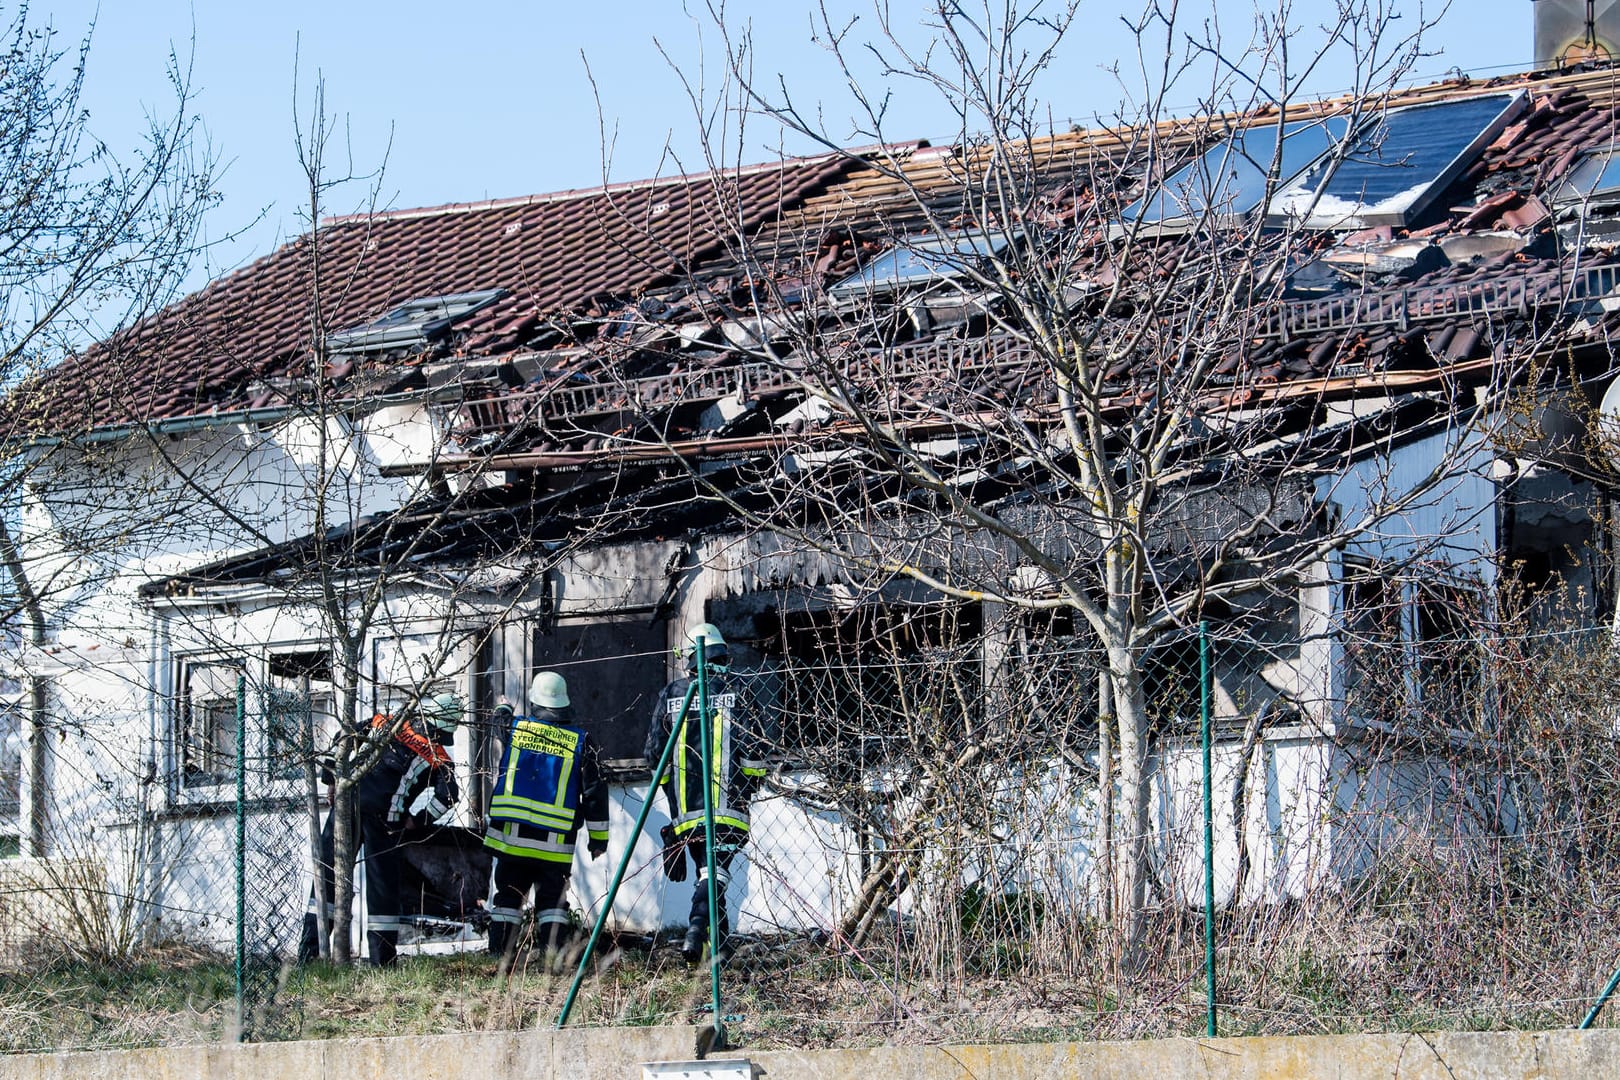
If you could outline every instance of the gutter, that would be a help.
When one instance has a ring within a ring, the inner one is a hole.
[[[284,405],[230,412],[94,428],[82,435],[70,436],[34,436],[18,442],[19,448],[26,449],[74,446],[119,441],[136,434],[161,435],[181,434],[233,424],[273,422],[302,411],[299,407]]]
[[[258,424],[273,423],[292,416],[312,415],[319,411],[306,403],[273,406],[98,427],[76,436],[36,436],[24,439],[0,441],[20,449],[84,445],[118,441],[137,434],[158,435],[176,435],[235,424]],[[369,414],[394,405],[468,400],[467,387],[457,381],[430,389],[346,400],[329,411],[332,415]]]

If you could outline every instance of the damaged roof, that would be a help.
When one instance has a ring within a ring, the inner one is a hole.
[[[310,394],[311,284],[319,251],[328,377],[352,400],[445,389],[484,403],[463,418],[472,447],[531,422],[528,451],[587,451],[600,448],[599,425],[533,425],[534,417],[593,413],[621,403],[625,375],[648,380],[636,390],[647,399],[715,400],[743,385],[766,393],[794,383],[791,372],[759,370],[760,349],[831,286],[891,248],[895,239],[949,225],[984,225],[969,198],[987,150],[913,143],[728,171],[506,200],[337,218],[59,367],[10,401],[27,415],[29,434],[49,434],[297,404]],[[1226,361],[1226,376],[1247,386],[1478,360],[1484,347],[1470,323],[1560,299],[1570,276],[1609,260],[1607,245],[1557,245],[1547,198],[1585,151],[1609,145],[1616,132],[1612,71],[1452,82],[1402,92],[1388,108],[1508,93],[1525,94],[1527,104],[1412,225],[1323,233],[1321,259],[1293,274],[1290,295]],[[1105,183],[1139,198],[1157,178],[1138,176],[1142,132],[1078,130],[1028,142],[1027,170],[1044,191],[1037,212],[1053,228],[1074,221]],[[1165,121],[1153,133],[1163,176],[1240,124],[1262,115]],[[931,337],[964,337],[964,312],[946,302],[915,316],[883,345],[916,343],[932,363]],[[1342,112],[1348,99],[1302,105],[1301,117]],[[1575,288],[1605,294],[1613,283],[1604,278]],[[1094,270],[1106,275],[1106,245],[1098,245]],[[613,379],[603,369],[603,353],[614,355]],[[1114,372],[1124,393],[1133,373]],[[1603,336],[1596,324],[1575,332]]]
[[[427,548],[453,561],[455,552],[532,540],[608,503],[622,510],[620,536],[666,536],[715,525],[724,514],[693,509],[691,482],[665,466],[672,456],[723,458],[739,493],[761,480],[736,462],[824,437],[830,416],[807,392],[792,342],[807,327],[852,358],[878,354],[898,397],[917,404],[912,430],[949,434],[949,412],[973,404],[1047,407],[1056,396],[1050,372],[983,314],[996,298],[915,287],[969,254],[944,247],[894,257],[896,239],[960,228],[1016,245],[1028,230],[1076,231],[1075,304],[1113,273],[1109,232],[1096,229],[1099,192],[1146,203],[1165,178],[1245,126],[1276,119],[1266,113],[1170,120],[1151,130],[1074,130],[1020,144],[1021,168],[1040,192],[1021,221],[996,221],[971,196],[993,148],[910,143],[735,171],[524,199],[337,219],[54,372],[28,402],[38,430],[56,415],[82,415],[103,426],[296,404],[307,391],[312,339],[308,314],[313,251],[327,280],[349,281],[325,326],[326,376],[351,401],[420,393],[455,401],[456,452],[436,463],[507,470],[507,486],[436,507]],[[1473,145],[1440,170],[1409,213],[1318,230],[1272,296],[1249,307],[1220,357],[1213,382],[1228,399],[1397,395],[1461,376],[1485,377],[1500,351],[1522,344],[1580,357],[1585,378],[1612,374],[1608,344],[1620,320],[1620,198],[1571,210],[1565,191],[1577,164],[1616,145],[1617,70],[1449,81],[1396,93],[1374,112],[1458,102],[1504,102]],[[1150,361],[1125,355],[1105,375],[1120,409],[1151,401],[1158,372]],[[250,570],[252,557],[191,575],[189,581],[264,578],[275,558]],[[1349,98],[1291,108],[1291,122],[1345,115]],[[354,535],[359,549],[388,547],[375,522]],[[1183,240],[1172,232],[1151,241],[1169,266]],[[534,484],[533,472],[578,473],[577,479]],[[594,469],[644,469],[634,481]],[[839,292],[872,301],[855,309]]]

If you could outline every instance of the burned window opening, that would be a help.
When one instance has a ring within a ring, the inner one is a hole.
[[[893,759],[934,760],[977,739],[985,722],[981,657],[981,613],[976,604],[918,604],[766,612],[757,618],[763,651],[780,676],[781,716],[775,749],[786,762],[809,766],[832,777],[859,777]]]
[[[19,854],[22,828],[22,790],[25,710],[21,702],[14,700],[0,700],[0,858]]]
[[[177,745],[182,786],[189,788],[223,784],[233,779],[237,767],[238,715],[238,686],[246,672],[240,664],[225,662],[186,662],[182,669],[182,687],[175,718]]]
[[[1484,694],[1484,658],[1478,631],[1478,620],[1482,610],[1482,596],[1477,589],[1450,583],[1423,581],[1415,589],[1413,618],[1418,699],[1422,720],[1431,726],[1486,734],[1493,728]]]
[[[329,653],[323,649],[297,652],[272,653],[267,659],[267,684],[265,693],[266,735],[264,770],[269,780],[290,780],[299,778],[318,745],[324,744],[337,730],[337,704]]]
[[[1403,628],[1404,616],[1400,582],[1369,564],[1347,560],[1346,579],[1342,585],[1344,674],[1347,715],[1354,721],[1392,724],[1399,719],[1407,702],[1409,661]]]
[[[1474,583],[1397,574],[1371,563],[1349,560],[1342,590],[1342,636],[1346,713],[1351,722],[1380,724],[1399,729],[1488,733],[1494,727],[1485,678],[1485,658],[1480,637],[1480,621],[1487,611],[1484,591]]]
[[[1082,754],[1098,746],[1099,678],[1105,667],[1096,639],[1071,610],[1058,609],[1047,611],[1019,612],[1011,622],[1003,670],[991,673],[992,682],[998,678],[1004,688],[1008,725],[1040,740]]]
[[[1520,472],[1505,489],[1500,525],[1502,575],[1499,590],[1500,607],[1506,616],[1525,616],[1533,625],[1550,626],[1603,621],[1613,610],[1612,556],[1607,531],[1597,527],[1603,517],[1602,500],[1597,487],[1588,481],[1576,480],[1560,469],[1533,466]]]
[[[639,771],[644,767],[643,750],[648,722],[659,693],[667,679],[668,633],[665,622],[651,623],[640,617],[584,622],[562,620],[536,627],[532,635],[531,669],[526,673],[525,688],[539,670],[556,670],[566,679],[577,725],[590,734],[607,766],[616,772]]]

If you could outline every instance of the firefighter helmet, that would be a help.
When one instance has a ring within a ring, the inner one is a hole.
[[[698,658],[698,644],[702,642],[704,659],[711,666],[723,666],[729,664],[729,652],[727,644],[718,628],[713,623],[703,622],[693,626],[686,632],[683,651],[689,666],[695,669]]]
[[[570,701],[566,682],[563,676],[553,671],[541,671],[534,677],[529,692],[530,703],[539,708],[560,709],[570,707]]]
[[[453,734],[464,715],[464,708],[458,695],[449,692],[439,694],[423,702],[420,707],[422,719],[428,727],[441,734]]]

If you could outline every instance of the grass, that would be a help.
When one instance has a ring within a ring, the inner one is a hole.
[[[234,1030],[234,969],[212,955],[179,946],[154,951],[135,964],[112,966],[64,959],[0,976],[0,1050],[7,1052],[217,1041]]]
[[[725,1024],[733,1039],[753,1049],[957,1042],[1016,1042],[1200,1036],[1205,1022],[1201,976],[1169,966],[1123,1001],[1081,974],[985,974],[966,964],[948,977],[909,974],[904,965],[835,957],[807,943],[744,950],[724,977]],[[250,972],[258,1005],[248,1019],[252,1038],[262,1041],[529,1029],[554,1025],[573,972],[548,969],[536,953],[503,978],[488,955],[406,957],[392,970],[318,964]],[[144,953],[139,963],[109,966],[62,960],[0,976],[0,1052],[121,1047],[227,1041],[235,1037],[234,970],[216,953],[174,945]],[[1534,1029],[1570,1025],[1567,1007],[1460,989],[1442,996],[1386,978],[1352,979],[1329,951],[1280,949],[1262,966],[1231,965],[1223,971],[1219,1028],[1224,1035],[1345,1033],[1358,1031]],[[688,967],[672,947],[629,943],[605,949],[582,989],[570,1024],[592,1026],[706,1022],[710,997],[708,969]],[[884,950],[874,948],[868,959],[881,962]]]

